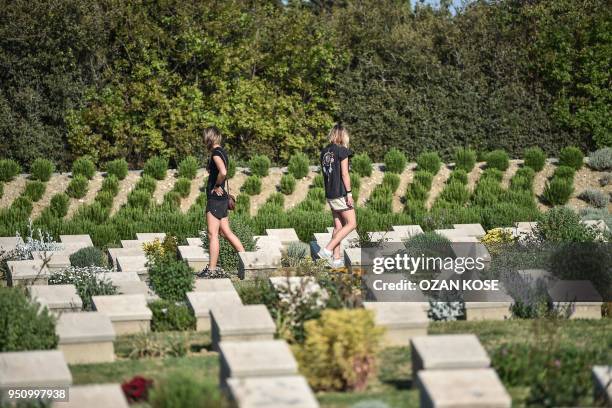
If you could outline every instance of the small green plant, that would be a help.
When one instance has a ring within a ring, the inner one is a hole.
[[[40,305],[34,301],[30,301],[21,289],[0,287],[0,326],[2,330],[0,334],[0,352],[8,352],[34,350],[46,350],[55,349],[59,340],[55,330],[55,319],[45,307],[40,310]]]
[[[406,194],[406,199],[409,201],[425,201],[427,198],[429,190],[418,181],[415,181],[409,185]]]
[[[498,169],[494,168],[486,168],[481,175],[481,180],[487,179],[491,179],[499,183],[503,180],[504,172]]]
[[[119,191],[119,183],[118,178],[114,175],[110,174],[103,180],[102,184],[101,189],[100,191],[105,192],[107,192],[113,197],[117,195]]]
[[[385,173],[383,178],[382,185],[389,188],[392,192],[395,192],[399,186],[400,182],[400,178],[399,174],[393,173]]]
[[[181,196],[178,192],[173,190],[168,192],[164,195],[163,203],[166,205],[171,207],[171,208],[180,206],[182,200]]]
[[[324,188],[324,179],[322,175],[321,174],[317,174],[314,178],[312,182],[312,187],[319,188]],[[353,177],[358,178],[359,176],[354,173],[351,173],[351,184],[354,189]]]
[[[154,331],[181,331],[194,330],[196,321],[194,315],[186,304],[182,302],[177,302],[165,300],[157,300],[148,304],[148,308],[152,311],[153,316],[151,324],[151,329]]]
[[[389,172],[397,173],[398,174],[402,173],[406,166],[407,160],[405,154],[397,148],[392,148],[384,155],[385,170]]]
[[[326,202],[325,190],[321,188],[312,188],[308,191],[306,200],[310,200],[322,203]]]
[[[193,290],[194,280],[194,274],[190,267],[183,261],[179,261],[165,257],[156,261],[149,267],[149,281],[152,288],[158,296],[163,299],[177,302],[185,300],[187,292]]]
[[[271,164],[270,160],[267,156],[263,155],[254,155],[249,162],[249,167],[252,175],[255,175],[260,177],[264,177],[268,175]]]
[[[68,195],[64,193],[58,193],[52,197],[50,202],[50,206],[49,206],[51,214],[55,217],[59,218],[63,218],[67,214],[69,206],[70,199]]]
[[[236,201],[236,205],[235,209],[236,213],[240,214],[244,214],[248,215],[250,211],[250,196],[246,194],[241,194],[237,196]]]
[[[88,157],[84,156],[77,159],[73,162],[72,169],[72,173],[73,177],[77,175],[81,175],[90,180],[94,177],[96,171],[96,167],[93,161]]]
[[[2,182],[0,182],[0,200],[3,196],[4,192],[4,183]]]
[[[612,147],[606,147],[591,153],[589,156],[588,162],[590,167],[598,171],[607,171],[612,170]]]
[[[85,176],[81,175],[77,175],[72,178],[66,190],[66,194],[71,197],[77,199],[83,198],[86,194],[88,190],[88,180]]]
[[[418,183],[425,187],[428,192],[431,188],[432,184],[434,175],[431,173],[427,171],[423,170],[419,170],[414,173],[413,181]]]
[[[235,176],[236,172],[236,165],[235,161],[230,158],[227,171],[227,177],[228,179],[232,179]]]
[[[487,164],[487,168],[493,168],[499,170],[503,172],[507,170],[509,166],[509,158],[507,153],[503,150],[495,150],[488,153],[486,159]]]
[[[192,180],[196,177],[199,165],[198,159],[193,156],[188,156],[182,160],[179,165],[178,172],[179,177],[183,177]]]
[[[534,234],[539,240],[544,241],[557,243],[574,242],[592,242],[597,235],[595,231],[581,223],[579,215],[569,207],[559,206],[548,210],[541,218],[534,229]]]
[[[128,195],[128,206],[136,208],[143,208],[143,209],[151,207],[151,196],[149,192],[143,189],[137,189],[133,191]]]
[[[548,204],[553,205],[561,205],[566,204],[569,200],[574,190],[573,184],[573,180],[565,178],[557,177],[553,177],[550,181],[546,183],[543,193],[543,197]]]
[[[418,170],[423,170],[428,172],[432,174],[432,175],[436,175],[440,169],[442,162],[439,156],[436,152],[423,152],[417,157],[416,162],[418,166]]]
[[[296,185],[296,181],[295,177],[291,174],[285,174],[281,177],[279,189],[282,193],[286,195],[289,195],[293,193],[295,189]]]
[[[112,207],[114,199],[114,195],[111,193],[113,192],[101,190],[96,196],[94,201],[99,203],[101,207],[109,209]]]
[[[459,169],[455,169],[451,174],[448,180],[448,183],[457,182],[458,182],[462,184],[467,185],[468,181],[468,175],[465,170]]]
[[[586,189],[577,197],[586,202],[593,207],[598,208],[607,208],[609,203],[610,199],[608,195],[599,190],[591,189]]]
[[[553,175],[553,178],[561,178],[574,181],[573,180],[575,175],[575,169],[569,166],[565,166],[563,165],[556,168]]]
[[[161,180],[165,179],[167,173],[168,167],[168,161],[166,158],[158,156],[153,156],[147,160],[144,166],[143,170],[143,174],[150,176],[157,180]]]
[[[361,177],[370,177],[372,173],[372,162],[367,153],[362,153],[354,156],[351,161],[351,169]]]
[[[455,153],[455,170],[462,170],[466,172],[470,172],[476,164],[477,155],[475,151],[471,149],[467,148],[458,148]]]
[[[285,196],[280,193],[276,192],[274,193],[273,193],[267,198],[266,203],[267,204],[278,206],[282,208],[284,205]]]
[[[531,191],[532,185],[532,180],[522,176],[514,176],[510,181],[510,188],[513,190],[527,190]]]
[[[440,195],[440,199],[453,203],[461,205],[465,204],[469,200],[470,194],[466,187],[463,183],[457,181],[453,181],[447,184]]]
[[[184,177],[180,177],[175,183],[173,190],[179,194],[182,198],[186,197],[190,194],[191,188],[191,180],[188,178]]]
[[[108,176],[113,175],[119,180],[124,180],[128,173],[128,162],[124,159],[115,159],[117,160],[110,161],[106,163],[106,171]]]
[[[559,158],[559,165],[567,166],[571,167],[576,170],[580,170],[584,163],[584,156],[581,150],[576,147],[565,147],[560,151]]]
[[[156,179],[149,175],[145,174],[140,178],[134,189],[135,190],[145,190],[151,195],[155,192],[157,184],[157,183]]]
[[[251,195],[256,195],[262,192],[261,191],[262,185],[260,176],[253,174],[246,179],[242,187],[242,191],[246,194]]]
[[[102,204],[98,201],[94,201],[92,204],[80,206],[77,210],[73,218],[77,220],[89,221],[95,224],[102,224],[107,221],[110,215],[110,208],[102,206]]]
[[[40,200],[44,194],[46,188],[46,184],[41,181],[36,180],[32,181],[28,181],[25,188],[23,194],[29,198],[32,202],[36,202]]]
[[[20,165],[15,161],[11,159],[0,159],[0,181],[4,182],[8,182],[13,180],[22,170]]]
[[[376,371],[376,356],[379,351],[383,330],[375,325],[372,312],[364,309],[340,309],[338,310],[323,310],[320,319],[310,320],[305,323],[306,338],[302,346],[295,346],[294,351],[301,370],[314,390],[364,390]]]
[[[198,379],[187,373],[177,370],[159,381],[150,393],[149,400],[151,407],[155,408],[178,407],[222,408],[231,406],[229,404],[221,394],[217,385],[213,381]]]
[[[23,195],[18,197],[12,203],[10,208],[27,214],[30,214],[32,210],[33,206],[32,202],[29,198],[29,197]]]
[[[308,157],[304,154],[300,152],[293,155],[290,159],[288,165],[288,172],[293,175],[297,179],[301,179],[307,176],[309,171],[309,161]]]
[[[55,169],[55,164],[51,161],[47,159],[41,158],[37,158],[32,164],[30,168],[30,176],[33,180],[37,180],[43,182],[48,182]]]
[[[524,165],[532,169],[536,172],[540,171],[544,168],[546,161],[546,156],[544,152],[541,148],[537,147],[532,147],[525,150],[524,155]]]
[[[69,257],[71,265],[75,267],[84,267],[95,266],[104,268],[108,266],[108,261],[107,257],[104,252],[99,249],[91,246],[80,249]]]
[[[70,284],[75,285],[77,292],[83,303],[83,311],[89,311],[93,310],[93,305],[92,296],[114,295],[117,294],[117,289],[110,281],[102,277],[104,273],[108,273],[112,271],[95,266],[81,267],[72,266],[59,272],[54,272],[49,278],[49,285],[62,284]]]

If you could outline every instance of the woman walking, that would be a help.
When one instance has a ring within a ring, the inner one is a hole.
[[[202,277],[218,275],[224,272],[217,266],[219,255],[219,233],[233,245],[237,252],[244,252],[244,248],[240,240],[232,231],[230,225],[228,216],[229,204],[229,196],[225,188],[227,181],[227,171],[229,163],[229,158],[226,152],[221,146],[222,137],[220,131],[215,127],[210,127],[204,130],[204,140],[210,155],[207,168],[209,173],[206,187],[207,203],[206,210],[207,228],[209,244],[209,265],[198,275]]]
[[[326,247],[321,249],[318,254],[321,258],[326,260],[331,268],[341,268],[344,264],[340,248],[341,241],[357,227],[356,216],[351,190],[351,184],[349,172],[349,159],[354,154],[348,149],[349,141],[349,134],[347,130],[342,124],[338,123],[331,130],[329,134],[329,144],[321,151],[320,160],[322,170],[327,201],[332,211],[334,222],[334,227],[331,240]]]

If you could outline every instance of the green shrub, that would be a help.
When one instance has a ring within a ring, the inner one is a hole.
[[[470,197],[470,193],[464,184],[457,181],[453,181],[448,184],[444,188],[440,195],[440,199],[453,203],[462,205],[466,203]]]
[[[267,197],[266,204],[276,205],[277,206],[283,207],[285,198],[281,193],[275,192],[276,193],[272,193],[268,198]]]
[[[540,171],[544,168],[546,161],[546,156],[542,149],[538,147],[532,147],[524,150],[524,165],[532,169],[536,172]]]
[[[242,187],[242,191],[246,194],[251,195],[256,195],[261,193],[261,189],[262,185],[260,176],[253,174],[246,179]]]
[[[69,259],[72,266],[77,267],[90,267],[88,266],[107,267],[108,265],[108,260],[106,254],[98,248],[90,246],[90,247],[81,248],[76,252],[70,255]]]
[[[140,208],[144,209],[150,207],[152,202],[150,193],[148,191],[141,189],[136,189],[129,193],[128,198],[128,206],[136,208]]]
[[[597,234],[591,229],[580,222],[580,217],[573,209],[566,207],[556,207],[548,210],[541,218],[534,229],[535,236],[544,241],[560,243],[567,242],[592,242],[595,238]]]
[[[323,310],[320,319],[310,320],[305,323],[306,338],[303,345],[295,347],[294,351],[302,373],[307,379],[311,387],[316,391],[325,390],[362,390],[366,388],[370,379],[375,375],[377,355],[384,330],[375,325],[372,312],[364,309],[340,309],[338,310]]]
[[[377,195],[379,196],[369,197],[367,207],[373,210],[382,213],[392,213],[392,197],[381,195]]]
[[[106,163],[106,171],[108,176],[113,175],[119,180],[124,180],[128,173],[128,162],[124,159],[115,159],[117,160],[110,161]]]
[[[414,181],[409,185],[406,193],[406,197],[407,201],[425,201],[427,198],[429,190],[418,181]]]
[[[508,155],[505,151],[501,150],[495,150],[488,153],[486,159],[487,164],[487,168],[493,168],[499,170],[503,172],[507,170],[509,166],[509,159]]]
[[[100,192],[104,192],[108,193],[111,197],[115,197],[118,194],[119,190],[119,183],[118,179],[115,175],[109,174],[103,181],[101,187]]]
[[[212,381],[195,377],[189,373],[178,370],[176,370],[158,382],[150,393],[149,400],[151,407],[156,408],[177,407],[225,408],[230,406],[220,392],[217,384]]]
[[[194,273],[185,261],[178,261],[168,258],[163,258],[153,263],[149,268],[149,281],[152,288],[159,297],[165,300],[178,302],[185,300],[187,292],[192,291],[194,284]]]
[[[400,178],[399,174],[393,173],[385,173],[383,178],[382,185],[388,187],[392,192],[396,191],[399,186],[400,182]]]
[[[196,320],[193,314],[187,305],[181,302],[177,302],[165,300],[156,300],[147,305],[152,312],[151,331],[181,331],[194,330],[196,325]]]
[[[535,177],[535,170],[534,170],[530,167],[521,167],[516,171],[515,176],[519,177],[523,177],[531,181],[532,182]]]
[[[297,179],[301,179],[308,175],[309,171],[309,159],[305,154],[300,152],[293,155],[290,159],[288,165],[288,172],[293,175]]]
[[[91,266],[87,267],[76,267],[72,266],[59,272],[54,272],[49,278],[49,285],[60,284],[70,284],[75,285],[77,292],[83,303],[83,310],[90,311],[94,309],[92,298],[94,296],[113,295],[117,294],[117,288],[108,280],[103,278],[101,273],[107,273],[112,271],[103,268]]]
[[[438,173],[442,164],[441,160],[439,156],[436,152],[423,152],[417,157],[416,162],[418,166],[418,170],[423,170],[435,175]]]
[[[244,214],[248,215],[250,211],[250,196],[246,194],[241,194],[236,197],[236,205],[235,209],[236,213],[240,214]]]
[[[591,153],[589,156],[588,162],[590,167],[598,171],[605,171],[612,170],[612,147],[606,147]]]
[[[157,184],[157,181],[152,176],[145,174],[140,178],[140,179],[134,188],[134,190],[145,190],[151,195],[155,192]]]
[[[168,161],[166,158],[158,156],[153,156],[147,160],[144,166],[143,170],[143,174],[150,176],[157,180],[161,180],[165,179],[168,168]]]
[[[421,184],[428,192],[431,188],[432,184],[434,175],[431,173],[427,171],[423,170],[419,170],[414,173],[414,177],[413,178],[414,182]]]
[[[179,163],[178,172],[179,177],[183,177],[192,180],[196,177],[199,166],[199,161],[193,156],[187,156]]]
[[[475,151],[471,149],[467,148],[458,148],[455,153],[455,170],[462,170],[467,173],[471,171],[476,164],[477,156]]]
[[[75,175],[71,180],[66,190],[66,194],[71,197],[77,199],[83,198],[86,194],[88,190],[88,180],[85,176],[81,175]]]
[[[178,193],[182,198],[186,197],[190,194],[191,188],[191,180],[185,177],[181,177],[176,180],[173,190]]]
[[[280,184],[280,190],[283,194],[288,195],[293,193],[295,189],[296,185],[296,181],[295,177],[291,174],[285,174],[281,177]]]
[[[0,200],[3,196],[4,192],[4,183],[2,182],[0,182]]]
[[[89,158],[84,156],[77,159],[73,162],[72,169],[72,176],[80,175],[90,180],[94,177],[96,171],[96,167],[93,161]]]
[[[8,182],[13,180],[22,170],[20,165],[15,161],[11,159],[0,159],[0,181],[4,182]]]
[[[96,224],[101,224],[107,221],[110,215],[110,207],[105,207],[98,201],[94,201],[94,203],[87,205],[83,205],[78,208],[73,218],[79,220],[84,220],[89,221]]]
[[[499,183],[503,180],[504,172],[498,169],[494,168],[486,168],[481,175],[481,179],[491,179]]]
[[[405,154],[397,148],[392,148],[384,155],[385,171],[399,174],[402,173],[406,166],[407,160]]]
[[[308,200],[312,200],[317,202],[324,203],[326,202],[326,199],[325,190],[321,188],[312,188],[308,191],[306,199]]]
[[[324,188],[324,179],[322,175],[321,174],[317,174],[314,178],[312,183],[312,187]],[[358,178],[360,177],[353,173],[351,173],[351,180],[353,180],[353,177]]]
[[[55,331],[55,318],[51,315],[46,307],[39,311],[39,304],[31,301],[26,297],[24,291],[18,288],[10,288],[0,287],[0,328],[0,352],[9,352],[33,350],[48,350],[55,349],[59,339]]]
[[[351,188],[354,201],[357,202],[358,200],[361,183],[361,178],[358,174],[351,173],[350,176],[351,184]],[[320,187],[322,188],[325,186],[321,185]]]
[[[270,160],[267,156],[263,155],[254,155],[249,162],[249,167],[252,175],[255,175],[260,177],[264,177],[268,175],[271,164]]]
[[[372,162],[367,153],[361,153],[363,154],[358,154],[353,157],[351,161],[351,169],[361,177],[367,177],[371,176],[372,172]]]
[[[561,178],[571,180],[573,180],[575,175],[575,169],[569,166],[560,166],[555,169],[553,176],[553,178]]]
[[[164,196],[164,198],[163,203],[168,206],[172,208],[180,206],[182,198],[180,194],[176,191],[175,190],[167,192]]]
[[[230,158],[227,171],[227,179],[230,179],[234,177],[236,173],[236,165],[235,161]]]
[[[527,190],[531,191],[532,187],[532,181],[529,179],[525,177],[521,176],[514,176],[510,181],[510,188],[514,190]]]
[[[468,175],[465,170],[457,169],[452,172],[450,176],[449,175],[448,183],[457,182],[466,185],[468,184]]]
[[[48,182],[52,175],[55,170],[55,164],[51,161],[47,159],[39,158],[34,161],[30,167],[30,176],[33,180],[37,180],[43,182]]]
[[[569,200],[574,190],[573,181],[569,179],[557,177],[553,177],[551,180],[546,183],[543,193],[543,197],[548,204],[555,205],[561,205],[566,204]]]
[[[68,195],[64,193],[58,193],[51,198],[50,205],[49,207],[52,215],[58,218],[63,218],[67,214],[69,206],[70,199]]]
[[[16,198],[11,205],[11,208],[20,211],[30,214],[32,210],[33,206],[32,202],[29,197],[23,195]]]
[[[605,193],[599,190],[591,189],[587,189],[581,193],[578,197],[593,207],[598,208],[607,208],[610,200],[609,196]]]
[[[36,202],[40,200],[44,194],[46,188],[46,184],[41,181],[36,180],[34,181],[28,181],[25,187],[23,194],[29,198],[32,202]]]
[[[248,222],[248,218],[240,216],[236,216],[231,218],[230,222],[232,230],[242,243],[246,251],[254,251],[255,247],[255,243],[253,237],[254,235]],[[220,266],[226,270],[231,272],[236,271],[239,263],[239,258],[234,248],[229,243],[226,239],[220,239],[220,250],[219,254]],[[208,235],[204,227],[204,230],[201,236],[203,247],[208,250],[209,248],[209,242]]]
[[[559,165],[567,166],[571,167],[576,170],[581,169],[584,163],[584,156],[580,149],[573,147],[566,147],[561,150],[559,156]]]
[[[475,189],[471,200],[474,204],[486,207],[494,204],[498,202],[502,196],[504,192],[503,188],[497,180],[492,177],[486,177],[480,179]]]
[[[422,219],[427,213],[427,211],[424,200],[406,200],[403,212],[411,217],[411,218],[415,223]]]

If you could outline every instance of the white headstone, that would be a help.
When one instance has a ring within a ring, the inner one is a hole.
[[[490,367],[490,359],[487,353],[476,336],[472,334],[459,334],[455,335],[433,335],[417,337],[412,337],[411,342],[413,373],[423,370],[436,369],[485,368]]]
[[[7,388],[26,387],[60,387],[69,386],[72,382],[72,377],[63,355],[61,351],[55,350],[46,350],[44,351],[31,351],[9,352],[0,353],[0,390],[6,390]]]
[[[280,377],[274,377],[229,378],[228,383],[231,397],[235,401],[239,408],[258,408],[262,407],[287,408],[318,408],[319,404],[308,384],[303,376],[284,376]]]
[[[83,305],[82,301],[77,292],[75,285],[69,284],[64,284],[62,285],[37,285],[29,286],[28,290],[30,297],[42,306],[46,306],[51,312],[81,311]]]

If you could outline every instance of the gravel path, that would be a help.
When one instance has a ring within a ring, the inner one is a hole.
[[[113,202],[113,206],[111,210],[111,214],[116,213],[127,201],[128,194],[132,191],[135,185],[136,185],[140,178],[141,171],[130,171],[124,180],[120,181],[119,186],[119,191]]]
[[[381,165],[375,163],[371,177],[361,177],[361,184],[358,201],[358,205],[364,205],[372,192],[376,186],[382,182],[384,174],[381,170]]]
[[[295,189],[293,193],[285,197],[284,208],[289,209],[294,207],[306,198],[310,187],[315,177],[320,172],[316,171],[311,171],[305,177],[297,181]]]
[[[392,210],[397,213],[402,211],[404,207],[404,203],[403,201],[408,185],[412,182],[416,166],[416,163],[409,163],[404,171],[400,174],[400,184],[393,197]]]
[[[443,164],[441,168],[434,178],[432,182],[432,186],[429,193],[426,203],[426,208],[431,208],[437,198],[440,194],[444,188],[446,182],[452,171],[447,166]]]
[[[283,170],[279,168],[271,168],[268,175],[262,179],[262,188],[260,194],[251,197],[250,208],[250,212],[251,216],[256,215],[258,210],[266,201],[270,195],[278,191],[277,187],[283,174]]]
[[[174,169],[168,169],[165,179],[157,181],[156,189],[153,195],[153,199],[155,203],[160,204],[164,201],[164,195],[168,192],[172,190],[177,179],[177,171]]]
[[[0,200],[0,208],[5,208],[9,207],[18,196],[20,196],[24,189],[27,181],[27,175],[19,175],[13,180],[9,182],[4,184],[4,190],[2,198]]]

